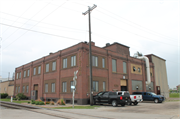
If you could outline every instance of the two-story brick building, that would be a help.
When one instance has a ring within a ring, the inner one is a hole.
[[[68,103],[72,103],[72,94],[71,85],[73,85],[72,80],[73,82],[74,71],[78,70],[77,82],[75,96],[75,103],[80,104],[87,104],[89,99],[89,65],[89,46],[87,42],[82,42],[75,45],[65,49],[59,51],[54,53],[50,53],[49,55],[36,60],[29,63],[21,66],[15,69],[15,79],[14,94],[23,93],[30,98],[52,99],[55,100],[62,98]],[[118,43],[108,44],[103,48],[95,46],[95,42],[92,42],[92,72],[93,86],[94,94],[101,91],[123,90],[127,90],[131,93],[134,91],[149,91],[156,92],[156,86],[154,72],[154,66],[152,62],[150,62],[151,82],[150,86],[146,86],[146,78],[145,63],[144,61],[130,56],[129,47]]]

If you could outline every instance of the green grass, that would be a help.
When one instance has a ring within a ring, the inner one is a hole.
[[[13,100],[14,103],[26,103],[31,101],[25,100],[17,101]],[[0,99],[0,101],[12,102],[11,101],[11,99]]]
[[[169,93],[169,97],[172,98],[180,98],[180,93]]]
[[[51,109],[93,109],[101,106],[74,106],[74,108],[72,107],[55,107]]]

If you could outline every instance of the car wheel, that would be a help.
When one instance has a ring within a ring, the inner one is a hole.
[[[112,106],[115,107],[117,106],[117,101],[115,100],[112,101]]]
[[[158,99],[154,99],[154,103],[158,103],[159,100]]]
[[[121,105],[121,106],[125,106],[125,103],[124,103],[122,104]]]
[[[134,102],[134,105],[137,105],[138,103],[139,102]]]

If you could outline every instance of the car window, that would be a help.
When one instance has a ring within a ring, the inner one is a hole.
[[[103,94],[103,92],[101,92],[97,94],[99,96]]]
[[[125,96],[129,96],[129,93],[124,93]]]
[[[118,95],[122,95],[122,92],[118,92]]]
[[[110,92],[109,95],[117,95],[117,93],[115,92]]]
[[[105,92],[103,95],[103,97],[108,97],[108,92]]]
[[[150,95],[152,94],[148,93],[149,96],[152,96]]]
[[[146,95],[146,93],[143,94]]]

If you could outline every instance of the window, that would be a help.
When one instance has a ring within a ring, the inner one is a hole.
[[[26,71],[24,71],[24,77],[26,77]]]
[[[41,66],[39,66],[38,69],[38,74],[42,73],[41,72]]]
[[[36,68],[34,68],[33,71],[33,75],[36,75]]]
[[[4,88],[4,91],[6,91],[6,88]]]
[[[107,90],[106,89],[105,86],[106,88],[105,83],[106,82],[103,82],[103,91]]]
[[[49,72],[49,64],[46,64],[46,72]]]
[[[29,71],[31,70],[28,70],[27,75],[29,78]]]
[[[16,79],[20,78],[18,76],[19,73],[17,73],[16,78]]]
[[[20,93],[20,85],[18,88],[18,93]]]
[[[138,72],[140,72],[141,71],[139,67],[138,68]]]
[[[63,92],[67,92],[67,82],[63,82]]]
[[[29,86],[27,86],[26,89],[26,93],[28,93]]]
[[[93,81],[93,91],[98,92],[98,81]]]
[[[23,86],[23,94],[25,91],[25,86]]]
[[[52,71],[55,71],[56,69],[56,64],[55,60],[52,64]]]
[[[48,84],[45,84],[45,91],[47,94],[48,90]]]
[[[135,73],[136,69],[133,65],[133,70]]]
[[[106,59],[102,58],[102,68],[105,68],[105,60]]]
[[[67,58],[66,58],[64,59],[63,60],[63,68],[67,68]]]
[[[71,86],[74,86],[74,84],[72,80],[71,82]],[[73,92],[73,89],[71,89],[71,92]],[[71,88],[71,87],[70,86],[70,88]]]
[[[71,67],[76,66],[76,56],[72,56],[71,59]]]
[[[123,62],[123,73],[127,73],[126,66],[126,62]]]
[[[19,78],[21,78],[21,71],[19,74]]]
[[[55,83],[50,84],[52,85],[52,92],[55,92]]]
[[[92,66],[96,66],[97,68],[98,64],[98,57],[96,56],[92,56]]]
[[[18,90],[18,87],[16,87],[16,94]]]
[[[108,97],[108,92],[105,92],[103,95],[103,97]]]
[[[112,59],[112,72],[116,72],[116,60],[114,59]]]

